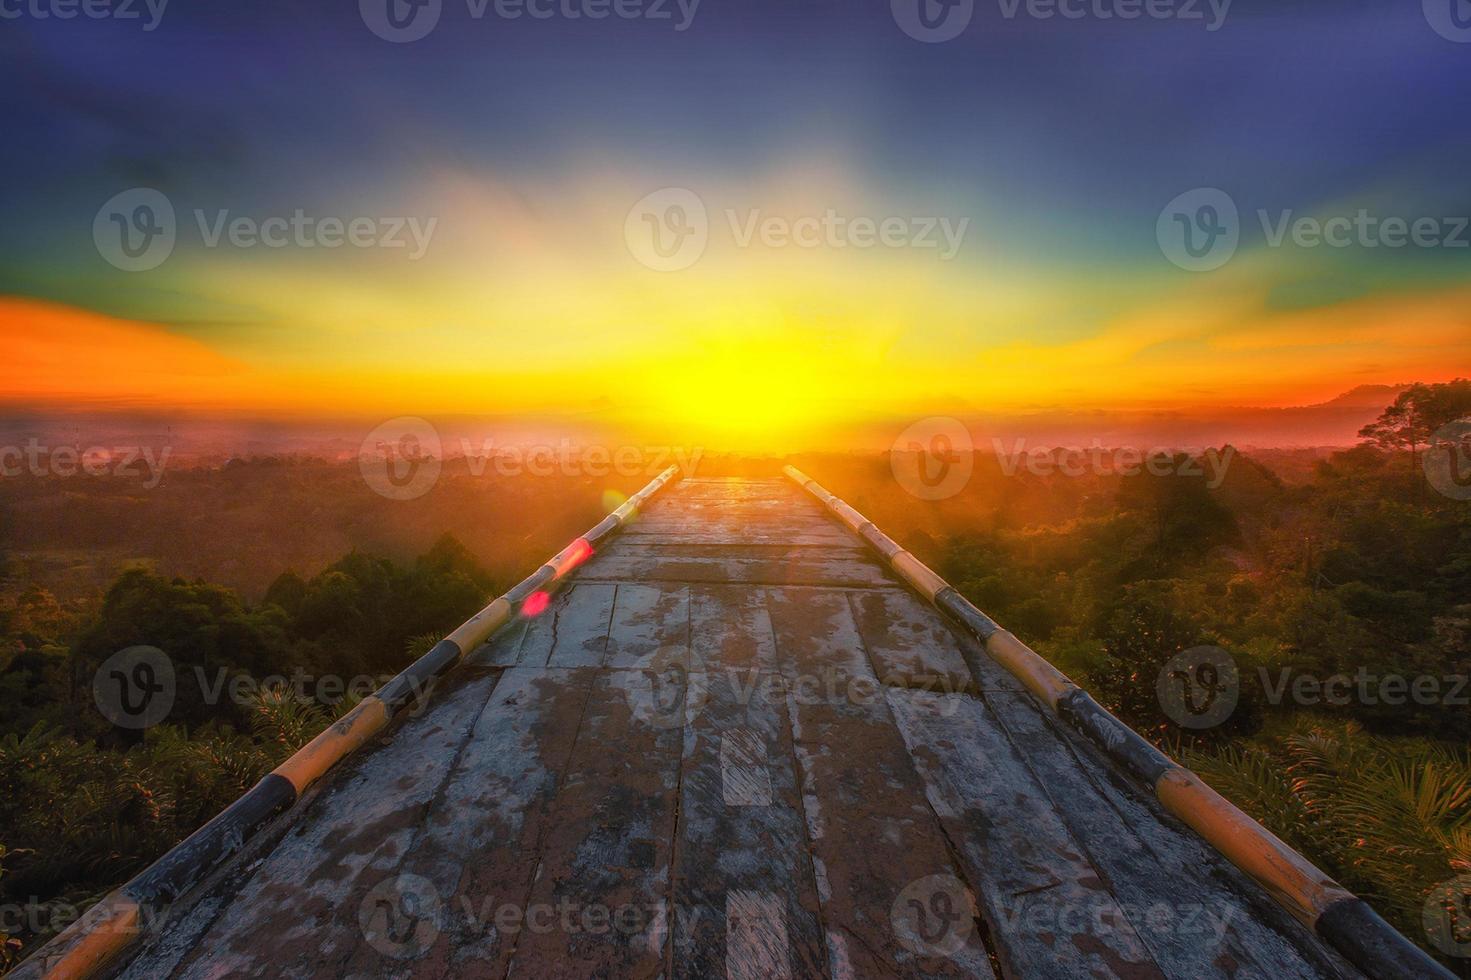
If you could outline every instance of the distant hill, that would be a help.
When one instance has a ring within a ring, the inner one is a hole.
[[[1235,407],[1155,411],[1071,411],[1056,409],[1027,413],[996,414],[952,413],[966,423],[982,452],[993,451],[992,439],[1009,445],[1022,438],[1028,446],[1089,445],[1095,440],[1105,446],[1162,447],[1187,448],[1233,444],[1241,448],[1274,449],[1342,448],[1357,445],[1359,428],[1376,418],[1408,385],[1360,385],[1325,402],[1293,407]],[[851,444],[883,449],[912,419],[895,419],[888,423],[863,427],[861,435],[855,434]]]

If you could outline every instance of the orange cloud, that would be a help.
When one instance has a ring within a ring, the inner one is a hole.
[[[223,407],[231,404],[246,391],[247,373],[243,364],[213,351],[196,340],[171,334],[155,325],[127,321],[47,302],[0,296],[0,357],[6,366],[0,401],[37,406],[90,407]]]

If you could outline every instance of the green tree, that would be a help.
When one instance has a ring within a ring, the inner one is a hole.
[[[1419,446],[1428,444],[1433,433],[1445,424],[1471,415],[1471,380],[1458,379],[1442,384],[1415,384],[1400,393],[1375,421],[1361,428],[1358,434],[1388,452],[1408,450],[1413,461],[1417,456]]]

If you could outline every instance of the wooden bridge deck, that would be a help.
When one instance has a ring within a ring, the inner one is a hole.
[[[687,480],[672,487],[587,563],[541,614],[512,622],[443,681],[428,705],[350,757],[191,895],[114,973],[127,978],[304,977],[1274,977],[1358,976],[1257,887],[1052,716],[797,488],[783,481]]]

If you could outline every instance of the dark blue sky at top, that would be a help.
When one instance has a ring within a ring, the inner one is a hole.
[[[648,172],[650,188],[705,173],[736,181],[762,173],[791,154],[820,149],[878,187],[925,188],[961,199],[975,192],[1005,204],[1004,222],[1030,230],[1021,247],[1080,256],[1152,248],[1152,218],[1175,193],[1196,186],[1222,186],[1247,208],[1298,208],[1373,190],[1422,213],[1466,213],[1471,203],[1471,47],[1450,43],[1429,29],[1417,0],[1369,3],[1238,0],[1221,30],[1209,34],[1201,22],[1005,20],[996,0],[978,2],[971,28],[953,42],[920,44],[898,30],[886,2],[703,0],[689,30],[676,33],[670,21],[471,20],[463,0],[448,0],[437,30],[422,42],[389,45],[366,30],[354,1],[320,2],[172,0],[157,31],[115,21],[0,21],[0,82],[4,89],[0,204],[8,218],[0,255],[7,265],[63,261],[71,248],[90,248],[87,231],[99,203],[126,186],[146,185],[250,208],[279,208],[337,193],[392,186],[429,166],[547,177],[606,164]],[[25,282],[11,273],[0,289],[23,292]]]

